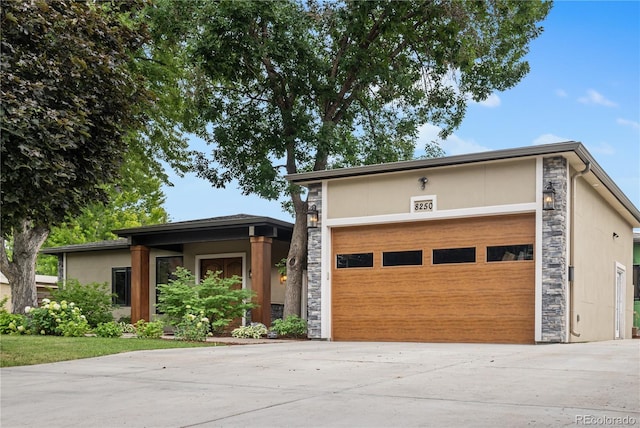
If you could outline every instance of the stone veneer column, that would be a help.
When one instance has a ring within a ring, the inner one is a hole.
[[[307,314],[308,328],[308,337],[317,339],[321,338],[321,320],[322,316],[321,309],[321,270],[322,238],[321,240],[322,222],[322,185],[318,183],[309,186],[308,195],[308,206],[316,205],[318,212],[318,228],[308,228],[308,247],[307,268],[308,290]]]
[[[567,325],[568,268],[567,253],[568,203],[567,162],[564,157],[553,157],[543,159],[543,189],[550,181],[553,185],[555,192],[555,210],[542,211],[542,320],[541,342],[562,342],[566,341]]]

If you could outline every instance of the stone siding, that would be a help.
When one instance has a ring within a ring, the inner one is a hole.
[[[543,165],[543,187],[545,188],[550,181],[553,185],[555,192],[555,210],[542,211],[542,328],[541,341],[550,343],[566,341],[567,327],[567,292],[568,280],[567,246],[568,210],[567,198],[568,194],[567,171],[567,160],[562,157],[544,158]]]
[[[308,287],[307,317],[308,325],[308,338],[317,339],[321,338],[321,303],[322,299],[321,292],[321,271],[322,237],[321,233],[322,229],[322,185],[318,183],[309,186],[308,201],[308,206],[316,205],[318,212],[318,227],[308,229],[308,265],[307,269]]]

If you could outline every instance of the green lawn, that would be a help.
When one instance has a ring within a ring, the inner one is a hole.
[[[0,335],[0,367],[7,367],[39,364],[93,357],[140,350],[146,350],[211,346],[223,346],[212,342],[204,343],[188,342],[172,340],[154,339],[120,338],[78,337],[34,336],[16,336]]]

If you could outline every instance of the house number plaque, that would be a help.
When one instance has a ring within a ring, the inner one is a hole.
[[[434,208],[434,203],[432,199],[427,199],[425,200],[417,200],[413,201],[413,204],[414,212],[432,212]]]

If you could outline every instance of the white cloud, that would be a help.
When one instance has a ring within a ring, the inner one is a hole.
[[[448,156],[480,152],[491,150],[490,148],[483,146],[475,141],[473,140],[465,140],[454,134],[451,135],[444,140],[441,140],[438,135],[441,129],[437,126],[426,124],[421,127],[419,131],[417,146],[418,150],[422,151],[425,144],[434,141],[439,142],[441,146]]]
[[[485,100],[477,102],[473,100],[472,100],[470,94],[468,97],[469,102],[479,105],[484,107],[493,108],[497,107],[501,105],[501,100],[498,95],[494,94],[490,94]]]
[[[533,140],[532,145],[539,145],[556,143],[561,142],[571,141],[571,139],[566,138],[557,136],[553,134],[547,133],[549,134],[543,134]]]
[[[608,107],[617,107],[616,103],[606,98],[601,94],[593,89],[588,89],[586,96],[578,98],[578,101],[584,104],[591,105],[600,105]]]
[[[568,96],[567,92],[562,89],[557,89],[556,91],[556,95],[563,98]]]
[[[628,126],[632,128],[637,130],[640,129],[640,123],[636,121],[619,118],[616,121],[619,125]]]

